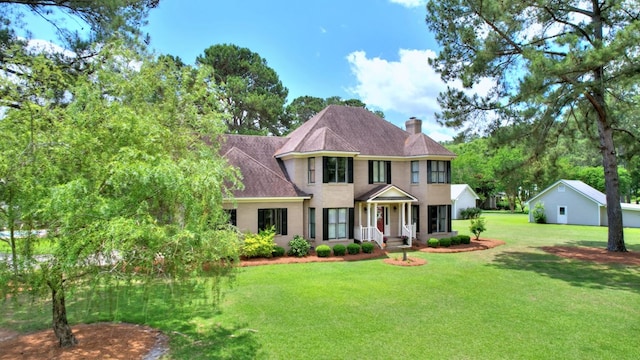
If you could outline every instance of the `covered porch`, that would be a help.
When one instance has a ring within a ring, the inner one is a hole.
[[[355,240],[362,241],[373,241],[383,248],[386,239],[389,244],[404,245],[411,246],[416,236],[416,223],[411,221],[413,217],[411,204],[418,202],[416,198],[393,185],[384,185],[356,198],[356,205],[357,217],[354,234]]]

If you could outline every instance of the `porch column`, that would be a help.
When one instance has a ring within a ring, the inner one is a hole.
[[[398,207],[400,210],[399,212],[398,210],[398,234],[402,235],[402,228],[404,224],[404,216],[405,214],[404,203],[400,203],[399,202]]]
[[[368,203],[367,201],[367,210],[368,208],[367,215],[367,227],[370,228],[371,226],[371,218],[372,214],[371,207],[371,203]]]
[[[415,237],[415,234],[413,234],[412,211],[411,213],[411,202],[407,203],[408,211],[407,221],[410,232],[410,237],[413,238]]]

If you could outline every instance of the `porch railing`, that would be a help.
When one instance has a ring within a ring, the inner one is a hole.
[[[358,238],[355,239],[362,241],[375,241],[382,249],[384,241],[384,237],[383,233],[378,230],[377,227],[367,227],[359,226],[358,236],[360,236],[359,240]]]
[[[413,228],[416,226],[411,226],[404,224],[406,225],[402,225],[402,237],[406,237],[408,240],[407,239],[407,244],[408,246],[412,246],[413,230]]]

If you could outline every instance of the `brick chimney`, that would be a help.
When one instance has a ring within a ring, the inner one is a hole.
[[[415,117],[411,117],[410,119],[406,121],[405,125],[406,129],[407,132],[411,134],[418,134],[422,133],[421,124],[422,126],[422,120],[418,119]]]

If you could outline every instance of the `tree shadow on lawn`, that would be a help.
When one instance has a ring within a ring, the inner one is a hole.
[[[606,249],[607,247],[607,241],[583,240],[576,240],[574,241],[567,242],[567,246],[577,246],[597,248]],[[625,245],[628,251],[633,252],[640,252],[640,244],[630,244],[625,241]]]
[[[502,269],[521,271],[531,271],[550,278],[562,280],[574,286],[585,287],[596,289],[630,290],[640,294],[640,269],[636,266],[612,263],[599,263],[588,261],[569,259],[547,253],[529,252],[507,252],[497,254],[490,265]]]

